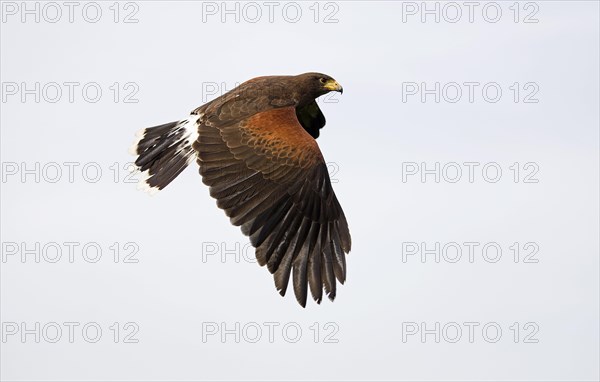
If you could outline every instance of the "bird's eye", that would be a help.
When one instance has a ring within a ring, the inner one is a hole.
[[[324,78],[320,78],[319,81],[324,84],[325,82],[326,84],[326,79]]]

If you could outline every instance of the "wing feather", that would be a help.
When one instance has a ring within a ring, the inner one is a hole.
[[[210,193],[234,224],[241,226],[242,232],[250,237],[251,244],[255,247],[258,262],[273,274],[275,285],[281,295],[285,295],[290,277],[297,301],[305,307],[309,287],[313,299],[320,303],[324,291],[332,301],[336,294],[336,279],[342,284],[346,278],[345,256],[350,250],[350,236],[345,217],[332,188],[325,162],[315,141],[299,122],[294,107],[268,108],[264,111],[249,113],[255,106],[246,102],[235,103],[237,99],[229,97],[229,105],[211,105],[201,112],[214,110],[214,114],[201,120],[197,142],[192,146],[198,151],[198,161],[203,182],[210,187]]]

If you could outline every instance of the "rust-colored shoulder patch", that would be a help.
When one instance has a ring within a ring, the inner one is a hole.
[[[242,143],[255,148],[263,154],[273,159],[279,159],[293,162],[294,165],[305,168],[324,161],[322,155],[316,142],[303,128],[296,117],[295,108],[291,107],[273,109],[258,113],[246,119],[241,126],[242,136]]]

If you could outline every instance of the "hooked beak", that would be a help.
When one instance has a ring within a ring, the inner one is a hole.
[[[324,88],[330,91],[337,91],[343,94],[343,89],[342,87],[337,81],[333,80],[329,80],[324,84]]]

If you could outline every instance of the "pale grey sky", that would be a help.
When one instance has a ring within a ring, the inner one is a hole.
[[[598,380],[598,327],[599,35],[598,2],[478,3],[472,10],[462,3],[427,2],[428,14],[419,2],[322,2],[228,3],[228,14],[221,3],[145,1],[126,3],[76,3],[69,22],[69,6],[30,2],[32,13],[23,12],[20,2],[2,2],[0,73],[2,82],[1,143],[2,178],[1,377],[6,380],[374,380]],[[214,204],[194,165],[154,198],[136,190],[125,169],[136,130],[182,118],[212,95],[258,75],[293,74],[318,70],[334,77],[344,86],[344,93],[320,103],[328,122],[318,142],[331,168],[335,191],[347,215],[353,240],[346,285],[339,287],[336,301],[299,307],[291,292],[281,299],[267,270],[254,263],[246,239]],[[97,343],[91,343],[98,327],[103,332]]]

